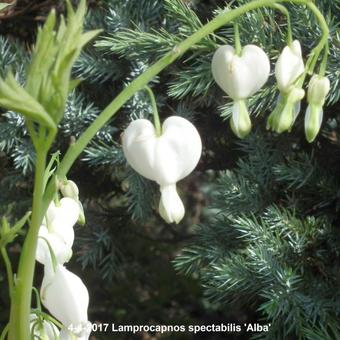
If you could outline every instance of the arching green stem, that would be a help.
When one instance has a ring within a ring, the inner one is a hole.
[[[234,41],[235,51],[238,56],[241,56],[242,48],[240,39],[239,26],[237,22],[234,22]]]
[[[287,8],[282,5],[278,4],[273,4],[275,5],[271,6],[273,8],[280,11],[283,15],[285,15],[287,22],[287,45],[290,47],[293,41],[292,31],[290,15],[288,10],[287,9]]]
[[[156,100],[154,95],[153,92],[150,87],[146,86],[145,85],[145,90],[146,90],[149,96],[151,103],[154,122],[156,133],[157,136],[161,136],[162,134],[162,130],[159,116],[157,106]]]

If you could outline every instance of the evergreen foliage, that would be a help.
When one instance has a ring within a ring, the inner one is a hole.
[[[212,197],[212,203],[207,213],[206,221],[197,226],[195,241],[175,259],[175,267],[179,271],[199,278],[208,297],[214,301],[230,304],[239,303],[245,306],[251,304],[260,314],[263,320],[271,324],[270,332],[261,334],[254,338],[281,339],[293,338],[316,339],[318,334],[324,334],[320,339],[331,339],[339,337],[339,282],[338,267],[340,252],[340,241],[338,227],[339,194],[340,186],[338,178],[339,158],[339,148],[327,163],[321,161],[330,155],[321,155],[326,151],[322,148],[314,153],[306,153],[288,144],[286,138],[265,136],[258,133],[252,135],[245,141],[240,144],[240,150],[243,154],[232,171],[223,171],[218,176],[218,181]]]

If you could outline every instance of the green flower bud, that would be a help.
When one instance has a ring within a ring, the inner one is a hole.
[[[323,115],[323,111],[322,106],[313,104],[309,104],[306,111],[305,118],[305,132],[306,138],[309,143],[313,142],[316,137],[318,134],[322,123]]]
[[[313,142],[318,134],[322,123],[323,115],[323,107],[326,97],[330,90],[330,82],[328,78],[323,76],[315,75],[311,78],[309,85],[307,96],[307,100],[309,104],[306,111],[305,118],[305,132],[306,138],[309,143]]]

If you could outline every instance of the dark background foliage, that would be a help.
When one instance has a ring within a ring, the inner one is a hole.
[[[338,211],[339,207],[339,82],[339,0],[318,2],[331,27],[330,54],[328,72],[332,85],[321,134],[312,145],[304,140],[302,113],[291,132],[281,136],[265,131],[265,120],[273,107],[277,95],[273,78],[250,102],[254,130],[242,143],[233,136],[226,120],[230,113],[230,102],[213,82],[210,70],[211,56],[219,44],[232,43],[232,26],[225,26],[214,35],[203,40],[181,59],[159,75],[152,83],[162,119],[174,113],[186,117],[196,125],[202,137],[204,148],[202,158],[195,172],[178,185],[186,207],[186,217],[178,226],[166,225],[157,214],[158,189],[155,184],[142,178],[126,165],[120,146],[120,134],[132,119],[150,117],[151,109],[147,95],[142,91],[136,94],[107,126],[99,132],[72,169],[69,177],[78,184],[87,219],[86,227],[76,227],[75,255],[68,267],[84,279],[90,293],[90,321],[120,324],[206,324],[259,322],[272,325],[269,333],[197,334],[161,334],[114,335],[115,339],[247,339],[253,337],[272,339],[339,339],[339,257],[340,243]],[[84,80],[70,96],[55,149],[63,152],[73,138],[77,137],[124,86],[180,41],[195,31],[226,6],[235,6],[248,2],[243,0],[227,3],[223,1],[137,0],[88,1],[87,28],[103,28],[103,33],[85,49],[74,68],[74,74]],[[4,112],[0,119],[0,211],[13,220],[29,209],[35,155],[22,118],[13,112]],[[43,23],[51,7],[55,7],[60,14],[64,12],[63,1],[18,1],[0,15],[0,74],[11,67],[23,83],[38,25]],[[249,14],[241,19],[241,39],[244,44],[253,43],[261,45],[270,56],[273,64],[284,45],[285,21],[279,14],[267,9]],[[289,5],[294,25],[294,35],[302,42],[304,55],[308,54],[320,33],[313,18],[304,8]],[[0,262],[0,327],[6,325],[9,305],[4,267]],[[15,267],[22,244],[21,236],[8,248]],[[92,339],[113,339],[112,334],[96,333]],[[41,283],[41,267],[37,268],[36,287]]]

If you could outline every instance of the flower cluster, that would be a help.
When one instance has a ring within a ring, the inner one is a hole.
[[[162,132],[160,136],[157,135],[154,125],[149,121],[145,119],[139,119],[132,122],[130,124],[124,132],[122,140],[124,153],[127,160],[133,169],[143,176],[158,183],[160,187],[161,197],[159,205],[159,213],[164,220],[169,223],[179,223],[185,215],[185,209],[176,189],[176,183],[191,173],[196,166],[200,158],[202,149],[202,145],[200,136],[193,124],[181,117],[177,116],[172,116],[165,120],[162,127]]]
[[[212,60],[212,73],[216,82],[232,99],[234,103],[230,122],[233,132],[240,138],[244,137],[251,131],[251,123],[247,109],[246,100],[261,88],[267,81],[270,71],[269,59],[262,49],[254,45],[246,45],[238,55],[232,46],[224,45],[217,49]],[[275,75],[278,88],[280,92],[275,109],[267,119],[267,128],[279,133],[290,131],[300,111],[301,101],[306,94],[302,87],[306,71],[299,41],[296,40],[284,48],[275,65]],[[325,76],[314,75],[310,81],[307,99],[308,103],[305,118],[305,130],[307,141],[312,142],[318,134],[322,121],[323,112],[322,107],[330,88],[329,80]]]
[[[77,221],[84,222],[84,216],[81,204],[78,197],[79,193],[76,184],[70,180],[65,183],[61,183],[60,190],[65,196],[56,202],[51,202],[48,208],[39,231],[36,255],[36,260],[44,265],[44,275],[41,287],[40,295],[42,303],[49,312],[58,320],[62,323],[63,327],[60,332],[54,325],[46,321],[33,316],[31,322],[31,332],[45,339],[55,339],[57,334],[60,339],[65,340],[70,339],[87,340],[91,329],[91,325],[88,320],[87,312],[89,301],[89,296],[87,288],[79,277],[67,270],[64,264],[69,261],[72,255],[72,249],[74,238],[74,230],[73,228]]]

